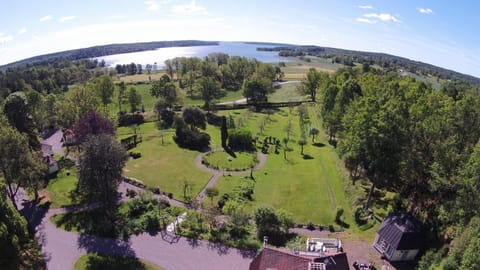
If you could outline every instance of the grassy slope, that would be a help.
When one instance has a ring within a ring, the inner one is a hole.
[[[284,160],[282,151],[278,155],[271,153],[268,157],[266,166],[254,174],[256,180],[254,194],[254,201],[249,205],[250,209],[260,206],[271,206],[277,209],[283,209],[291,213],[297,223],[305,223],[309,221],[324,225],[333,224],[336,208],[341,207],[345,209],[345,215],[347,223],[351,223],[351,211],[343,189],[343,181],[337,169],[339,160],[333,149],[329,146],[319,147],[308,144],[305,148],[305,154],[310,155],[314,159],[303,159],[300,153],[300,148],[296,143],[300,133],[299,129],[297,110],[282,109],[280,113],[273,114],[264,134],[268,136],[273,136],[281,139],[285,137],[284,127],[287,125],[288,119],[291,119],[294,133],[288,146],[294,150],[287,153],[288,162]],[[219,181],[218,187],[221,194],[229,192],[242,181],[247,181],[241,176],[227,176]],[[246,125],[254,134],[258,131],[257,122],[266,116],[262,114],[252,113]],[[314,108],[309,108],[311,118],[315,116]]]
[[[143,260],[139,260],[134,258],[115,256],[108,256],[93,254],[90,253],[82,256],[75,262],[74,269],[77,270],[108,270],[112,269],[133,270],[162,270],[163,268],[157,266]]]
[[[174,131],[170,130],[164,131],[164,143],[162,146],[162,140],[155,126],[155,123],[147,123],[140,126],[139,134],[141,133],[144,141],[131,151],[140,152],[143,156],[138,159],[128,161],[125,167],[124,172],[126,176],[137,178],[149,186],[159,187],[162,191],[172,192],[175,198],[182,200],[183,196],[182,183],[185,179],[193,183],[192,193],[195,195],[200,191],[212,175],[197,168],[194,163],[194,159],[199,152],[179,148],[173,140]],[[118,134],[123,135],[132,131],[127,128],[119,128]]]

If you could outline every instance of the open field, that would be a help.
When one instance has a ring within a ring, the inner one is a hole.
[[[155,123],[147,123],[140,126],[138,133],[142,135],[143,142],[129,151],[139,152],[143,155],[141,158],[129,160],[124,169],[124,174],[129,177],[137,178],[149,186],[154,187],[159,187],[162,191],[171,192],[176,199],[183,200],[182,182],[187,181],[192,183],[192,195],[195,196],[203,187],[212,175],[199,169],[194,163],[194,159],[200,152],[179,148],[173,140],[174,130],[168,130],[164,131],[163,143],[159,132],[155,127]],[[123,128],[118,130],[118,134],[125,134],[129,132],[128,128]]]
[[[261,206],[269,206],[287,211],[291,213],[296,223],[306,223],[310,221],[316,224],[328,225],[334,223],[334,219],[337,208],[343,208],[345,212],[345,221],[352,225],[352,213],[343,189],[343,180],[337,168],[341,162],[331,146],[327,145],[325,141],[312,145],[311,140],[304,150],[305,156],[300,155],[300,146],[296,144],[300,134],[297,109],[288,109],[284,108],[270,116],[263,135],[259,138],[263,141],[263,136],[272,136],[281,140],[288,135],[283,131],[290,119],[293,129],[293,133],[290,138],[289,147],[293,150],[286,153],[287,159],[284,159],[283,150],[278,154],[270,153],[265,167],[254,173],[255,180],[254,199],[247,207],[251,209]],[[243,181],[250,181],[241,176],[225,176],[219,182],[217,186],[221,194],[230,192]],[[267,116],[260,113],[250,113],[245,125],[254,135],[259,129],[256,124]],[[311,118],[316,117],[315,108],[311,106],[309,113]],[[242,114],[235,114],[236,118]]]
[[[344,66],[339,64],[333,64],[330,59],[327,59],[315,57],[311,57],[309,56],[310,62],[304,61],[297,58],[291,58],[292,61],[286,63],[286,67],[283,67],[282,70],[285,75],[285,79],[290,80],[301,80],[311,67],[318,69],[316,70],[332,73],[339,68]]]
[[[300,83],[300,82],[291,82],[283,84],[277,89],[274,90],[276,91],[268,96],[268,101],[271,102],[282,102],[297,101],[301,101],[305,100],[306,96],[303,95],[297,91],[297,88]]]
[[[166,73],[162,69],[161,71],[157,71],[153,72],[150,74],[145,73],[132,75],[118,75],[114,77],[115,82],[119,82],[122,81],[126,83],[131,83],[148,82],[152,81],[159,80],[161,76]]]
[[[128,257],[112,256],[99,255],[90,253],[82,256],[76,261],[74,266],[74,270],[111,270],[115,269],[130,270],[161,270],[163,269],[145,261],[133,258]]]

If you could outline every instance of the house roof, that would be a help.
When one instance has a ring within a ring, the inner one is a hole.
[[[304,256],[286,252],[279,250],[265,247],[251,263],[249,270],[265,270],[269,269],[282,270],[309,270],[309,262],[316,262],[325,263],[326,267],[326,270],[348,270],[349,268],[346,253],[338,253],[333,255],[317,256]]]
[[[423,239],[422,226],[419,221],[409,214],[405,213],[396,213],[385,218],[380,227],[377,233],[381,237],[391,245],[396,250],[407,250],[418,249],[422,248],[423,244]]]

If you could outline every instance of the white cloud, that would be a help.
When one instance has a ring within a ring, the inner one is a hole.
[[[363,9],[373,9],[373,6],[369,5],[359,5],[358,8]]]
[[[54,18],[50,15],[47,15],[42,17],[39,19],[41,22],[52,20],[50,19]]]
[[[63,16],[65,17],[61,17],[59,20],[60,23],[64,23],[64,22],[72,20],[76,18],[76,16]]]
[[[160,8],[160,4],[156,1],[154,0],[150,0],[148,1],[144,1],[144,3],[147,7],[147,10],[154,11],[158,10]]]
[[[432,14],[434,13],[432,9],[428,8],[418,8],[418,11],[423,14]]]
[[[19,35],[21,35],[27,32],[27,28],[26,27],[22,27],[18,32]]]
[[[391,22],[400,23],[401,21],[399,20],[394,16],[390,14],[386,13],[380,13],[382,14],[374,13],[367,13],[369,14],[364,14],[363,17],[367,18],[371,18],[380,20],[384,22]]]
[[[11,35],[7,35],[3,33],[0,33],[0,45],[1,45],[5,43],[13,40],[13,36]]]
[[[371,24],[375,24],[376,22],[377,21],[366,18],[360,17],[356,19],[357,22]]]
[[[185,4],[179,5],[174,6],[172,10],[173,13],[179,15],[184,15],[201,14],[199,15],[207,14],[207,11],[205,7],[198,5],[197,5],[195,0],[192,0],[189,4]]]

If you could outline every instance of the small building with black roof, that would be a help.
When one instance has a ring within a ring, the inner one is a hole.
[[[419,221],[409,214],[405,213],[395,213],[385,218],[380,227],[376,235],[373,245],[387,260],[392,262],[401,261],[410,261],[415,259],[422,248],[424,244],[424,235],[422,229],[422,225]]]

